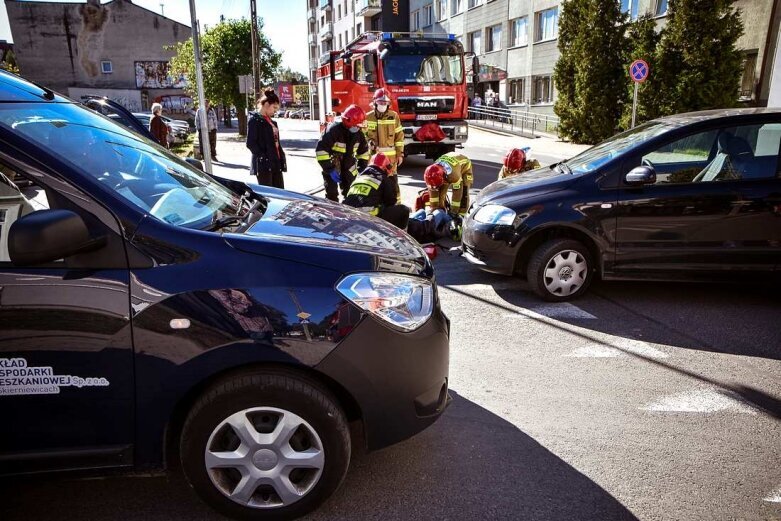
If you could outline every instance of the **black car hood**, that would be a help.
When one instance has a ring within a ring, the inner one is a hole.
[[[432,267],[420,245],[405,232],[383,220],[373,217],[349,207],[314,198],[303,199],[267,195],[268,206],[262,217],[243,233],[225,234],[225,240],[238,249],[341,270],[347,269],[345,263],[365,269],[421,274],[426,275]]]
[[[560,190],[573,183],[579,177],[568,174],[562,174],[547,167],[522,173],[518,175],[494,182],[483,189],[478,196],[477,203],[481,205],[488,203],[502,204],[507,200],[515,201],[520,198],[535,195],[540,195]]]

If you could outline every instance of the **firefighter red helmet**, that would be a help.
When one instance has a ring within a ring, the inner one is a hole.
[[[515,148],[508,152],[504,159],[504,165],[508,170],[515,171],[521,170],[525,165],[526,155],[523,149]]]
[[[428,167],[425,171],[424,176],[425,183],[429,186],[434,188],[438,188],[442,186],[445,182],[446,170],[438,163],[434,163]]]
[[[365,111],[356,105],[349,105],[342,115],[342,123],[348,128],[362,125],[365,121],[366,117]]]
[[[383,171],[387,174],[390,174],[392,169],[392,164],[389,158],[385,154],[380,152],[374,155],[370,160],[369,165],[379,169]]]
[[[390,103],[390,99],[385,89],[383,88],[379,88],[374,92],[373,99],[374,103],[381,102],[386,103]]]

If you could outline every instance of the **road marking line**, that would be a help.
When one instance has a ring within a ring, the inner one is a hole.
[[[593,343],[579,348],[564,356],[578,358],[600,358],[623,357],[635,354],[651,358],[668,358],[667,354],[646,342],[625,338],[617,338],[614,340],[607,341],[604,343]]]
[[[712,413],[725,411],[756,415],[757,411],[752,407],[741,400],[728,391],[716,388],[692,390],[665,397],[660,400],[645,407],[643,409],[657,412]]]
[[[564,302],[565,303],[558,303],[536,306],[530,309],[530,311],[549,318],[587,319],[597,319],[597,317],[572,304]]]
[[[513,282],[498,282],[500,283],[488,284],[440,284],[440,287],[446,289],[456,289],[462,292],[478,292],[502,290],[514,289],[518,289],[518,284]]]
[[[764,501],[768,502],[777,503],[781,503],[781,486],[779,486],[776,490],[772,491],[768,496],[764,498]]]

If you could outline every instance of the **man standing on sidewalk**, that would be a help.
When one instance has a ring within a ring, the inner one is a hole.
[[[216,149],[217,115],[215,110],[208,99],[205,100],[206,106],[206,112],[208,132],[208,139],[211,155],[211,159],[216,161],[217,159]],[[200,116],[200,111],[196,111],[196,128],[198,131],[200,151],[203,151],[204,141],[201,135]]]
[[[368,141],[371,154],[381,153],[390,161],[391,165],[387,180],[394,186],[398,202],[400,202],[400,191],[398,186],[397,169],[403,163],[404,141],[404,131],[397,113],[389,109],[390,99],[385,90],[381,88],[374,91],[373,102],[374,110],[366,114],[366,137]]]

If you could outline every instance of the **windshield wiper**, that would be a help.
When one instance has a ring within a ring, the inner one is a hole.
[[[572,171],[570,167],[566,164],[567,163],[563,161],[550,166],[552,169],[558,172],[567,174],[572,175]]]

